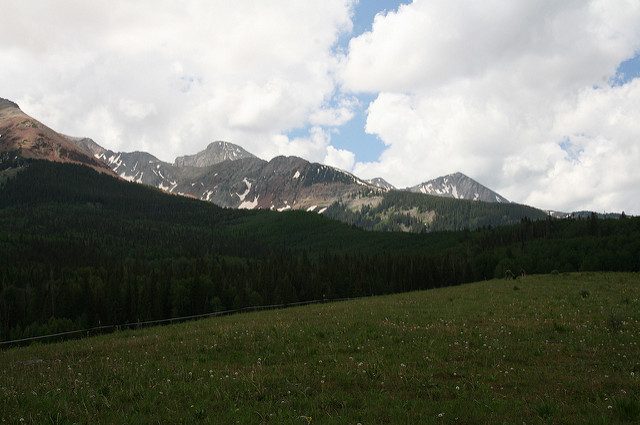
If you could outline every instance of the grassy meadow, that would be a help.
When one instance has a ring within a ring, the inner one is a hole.
[[[640,274],[594,273],[531,276],[515,280],[494,280],[441,289],[229,316],[49,344],[39,344],[0,351],[0,423],[68,424],[73,423],[241,423],[305,424],[468,423],[637,423],[640,419]]]

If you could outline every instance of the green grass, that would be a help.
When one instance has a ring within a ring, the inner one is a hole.
[[[290,423],[294,424],[463,423],[637,423],[640,419],[640,275],[611,273],[531,276],[515,281],[497,280],[428,291],[216,318],[164,327],[157,327],[65,342],[0,351],[0,423]]]

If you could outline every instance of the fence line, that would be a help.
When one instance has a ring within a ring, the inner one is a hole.
[[[135,329],[160,324],[184,322],[203,318],[229,315],[237,313],[242,313],[256,311],[278,309],[290,307],[331,302],[339,302],[353,300],[364,297],[351,297],[347,298],[323,299],[297,302],[245,307],[234,309],[218,311],[208,313],[147,321],[131,322],[122,324],[108,325],[103,325],[90,328],[69,331],[52,334],[30,337],[7,341],[0,341],[0,347],[12,345],[19,345],[31,341],[41,340],[83,333],[106,333],[106,331],[114,331],[122,329]]]

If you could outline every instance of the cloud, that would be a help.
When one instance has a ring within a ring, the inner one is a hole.
[[[378,93],[368,108],[366,132],[379,136],[387,147],[377,161],[355,164],[354,171],[366,177],[382,176],[397,185],[407,186],[450,172],[461,171],[498,190],[510,199],[546,208],[567,209],[631,209],[640,214],[640,188],[630,183],[640,181],[635,164],[640,163],[639,136],[638,84],[635,80],[619,87],[610,87],[608,83],[620,63],[640,52],[640,2],[624,1],[613,4],[607,1],[522,1],[492,0],[487,2],[431,0],[416,0],[394,12],[377,16],[371,31],[351,40],[347,58],[341,65],[342,87],[354,93]]]
[[[288,156],[298,156],[314,162],[321,162],[327,154],[327,149],[330,145],[330,135],[320,127],[311,127],[307,137],[300,137],[290,138],[284,135],[275,136],[273,139],[277,154]]]
[[[109,148],[126,150],[145,149],[168,161],[176,155],[199,151],[214,139],[226,139],[266,157],[278,154],[277,138],[291,129],[314,125],[338,125],[349,118],[349,110],[341,105],[332,110],[339,59],[332,50],[340,34],[350,32],[353,0],[328,0],[320,2],[297,2],[278,0],[268,2],[240,1],[236,2],[189,0],[179,3],[167,0],[139,1],[113,0],[107,1],[50,0],[37,2],[4,2],[1,15],[8,17],[0,27],[0,94],[18,102],[24,110],[55,128],[72,135],[92,137]]]
[[[399,6],[398,11],[376,16],[372,30],[350,41],[348,58],[343,75],[347,87],[355,91],[384,92],[414,92],[421,89],[431,89],[460,80],[481,78],[497,71],[512,75],[506,82],[526,82],[528,86],[555,89],[570,90],[594,83],[594,79],[605,83],[621,61],[633,54],[628,48],[637,46],[640,28],[637,24],[640,4],[633,0],[622,1],[614,5],[605,0],[586,1],[574,0],[559,2],[553,0],[525,1],[492,0],[480,3],[470,0],[415,0],[412,4]]]
[[[351,152],[347,150],[343,149],[337,149],[332,146],[328,146],[326,155],[323,161],[326,164],[344,170],[351,171],[355,162],[355,155]]]
[[[640,179],[640,111],[640,79],[636,79],[622,86],[584,89],[578,96],[575,103],[566,105],[556,114],[555,133],[568,135],[568,145],[561,146],[562,152],[555,152],[557,156],[553,162],[554,167],[539,176],[540,180],[536,185],[542,189],[534,189],[527,199],[534,205],[550,205],[558,201],[558,197],[567,205],[584,205],[588,208],[611,211],[627,211],[640,212],[640,190],[638,186]]]
[[[119,108],[122,113],[126,116],[134,120],[139,121],[153,114],[157,113],[156,106],[152,103],[140,103],[130,99],[121,99],[119,103]]]
[[[318,126],[310,127],[308,136],[290,138],[284,135],[278,135],[273,138],[271,142],[275,147],[275,152],[279,155],[302,157],[312,162],[317,162],[342,169],[347,171],[351,171],[355,162],[355,154],[348,150],[335,148],[331,144],[331,136],[330,132]]]
[[[330,107],[322,108],[312,113],[308,120],[312,125],[319,126],[323,126],[338,127],[343,125],[350,121],[355,116],[354,109],[360,106],[358,100],[354,98],[343,98],[338,103],[338,107]]]
[[[239,2],[208,1],[47,0],[36,2],[3,2],[0,30],[0,96],[17,101],[26,112],[69,135],[90,137],[113,150],[147,150],[170,162],[176,156],[199,151],[214,139],[238,143],[265,159],[280,154],[299,156],[351,170],[365,178],[380,176],[401,187],[460,170],[516,201],[554,209],[622,209],[640,214],[639,168],[640,113],[638,81],[622,83],[615,73],[620,63],[640,53],[640,3],[636,0],[521,0],[417,0],[394,11],[377,15],[371,30],[351,39],[346,55],[336,42],[351,31],[355,0]],[[387,148],[375,162],[356,162],[354,153],[332,146],[331,134],[353,118],[362,92],[375,99],[367,107],[366,132],[377,135]]]

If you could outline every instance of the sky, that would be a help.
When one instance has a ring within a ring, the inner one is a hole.
[[[511,200],[546,209],[640,212],[640,0],[484,0],[341,0],[305,1],[139,0],[43,0],[35,2],[0,0],[0,96],[16,101],[25,112],[64,134],[89,137],[108,149],[124,151],[145,150],[170,163],[176,156],[198,152],[216,139],[236,143],[266,160],[278,155],[295,155],[350,171],[363,178],[382,177],[398,187],[405,187],[460,170]]]

